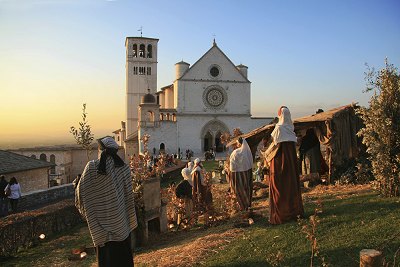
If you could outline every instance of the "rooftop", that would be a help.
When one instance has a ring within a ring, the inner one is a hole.
[[[51,163],[44,161],[28,157],[14,153],[8,151],[0,150],[0,174],[4,174],[30,170],[35,169],[43,168],[47,168],[56,165]]]

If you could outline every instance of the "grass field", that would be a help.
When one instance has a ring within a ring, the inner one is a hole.
[[[215,226],[206,228],[201,225],[188,230],[152,235],[152,244],[147,247],[136,249],[135,264],[139,266],[191,266],[195,265],[218,266],[310,266],[311,246],[298,221],[276,226],[268,225],[268,200],[265,194],[256,194],[254,201],[255,223],[248,227],[238,228],[237,222],[240,217],[236,216]],[[318,201],[322,202],[322,212],[317,214],[318,223],[315,233],[320,253],[314,257],[314,266],[322,266],[323,261],[330,266],[359,266],[359,253],[361,249],[370,248],[381,250],[390,266],[400,266],[400,198],[382,198],[368,186],[349,186],[319,186],[311,190],[306,190],[303,194],[306,217],[301,221],[302,225],[309,223],[309,216],[313,215]],[[87,226],[83,224],[70,231],[45,241],[33,248],[20,252],[17,257],[0,262],[0,266],[94,266],[96,256],[90,255],[80,261],[69,261],[72,249],[92,245]],[[215,190],[227,190],[227,185],[215,184]],[[204,164],[211,169],[215,167],[212,162]],[[397,264],[392,265],[397,251]]]

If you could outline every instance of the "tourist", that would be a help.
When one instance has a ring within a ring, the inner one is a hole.
[[[195,208],[199,210],[206,211],[210,209],[211,209],[212,203],[212,194],[208,187],[208,186],[205,180],[205,172],[203,167],[199,158],[196,158],[194,162],[194,166],[192,172],[191,171],[193,190],[192,188],[193,201]]]
[[[2,175],[0,177],[0,217],[7,216],[8,212],[8,201],[5,189],[7,188],[8,183],[5,179],[5,177],[6,176]]]
[[[87,221],[88,226],[94,245],[97,251],[97,259],[99,267],[119,266],[123,267],[133,266],[133,260],[130,234],[137,226],[130,168],[124,162],[117,154],[118,145],[113,138],[108,136],[98,140],[100,150],[101,154],[99,159],[88,162],[76,187],[75,204],[81,214]]]
[[[283,106],[278,109],[278,116],[279,120],[272,133],[272,142],[270,146],[265,152],[265,157],[270,166],[269,192],[270,212],[270,216],[269,220],[271,224],[280,224],[292,220],[296,220],[298,216],[302,217],[304,213],[300,187],[299,172],[297,166],[296,146],[297,138],[294,132],[294,126],[292,122],[290,112],[287,107]]]
[[[257,162],[257,168],[254,173],[255,178],[255,182],[261,182],[263,179],[263,170],[261,162]]]
[[[4,190],[9,200],[11,207],[12,212],[17,212],[18,206],[18,201],[21,196],[21,187],[16,178],[14,177],[12,177],[9,183]],[[9,190],[9,193],[6,192]]]
[[[229,177],[230,187],[232,191],[235,195],[239,205],[241,211],[249,211],[252,203],[252,190],[253,186],[252,173],[253,157],[250,148],[245,140],[240,137],[239,138],[236,144],[236,149],[231,153],[229,161]]]

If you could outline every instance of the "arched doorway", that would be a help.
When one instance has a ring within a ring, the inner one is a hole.
[[[165,150],[165,145],[166,144],[162,143],[160,145],[160,152],[164,152]]]
[[[206,151],[207,151],[211,149],[213,145],[212,138],[213,140],[213,138],[210,132],[206,132],[208,133],[204,136],[204,143],[203,141],[204,146],[203,148],[205,152]]]
[[[221,142],[221,135],[226,132],[230,132],[227,126],[221,121],[216,119],[214,119],[205,124],[202,129],[201,133],[202,147],[203,151],[207,151],[211,149],[212,148],[216,150],[216,152],[221,152],[224,150],[224,146]]]

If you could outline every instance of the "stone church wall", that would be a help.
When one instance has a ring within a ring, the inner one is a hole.
[[[160,121],[160,127],[149,127],[145,128],[145,127],[141,128],[139,139],[145,134],[150,134],[150,139],[148,144],[148,148],[152,154],[154,148],[156,148],[157,155],[160,149],[160,145],[162,142],[165,146],[165,152],[169,154],[175,153],[179,152],[177,150],[178,137],[177,132],[177,123],[170,121]],[[143,149],[142,144],[141,145],[141,149]],[[182,147],[181,150],[182,152]]]

